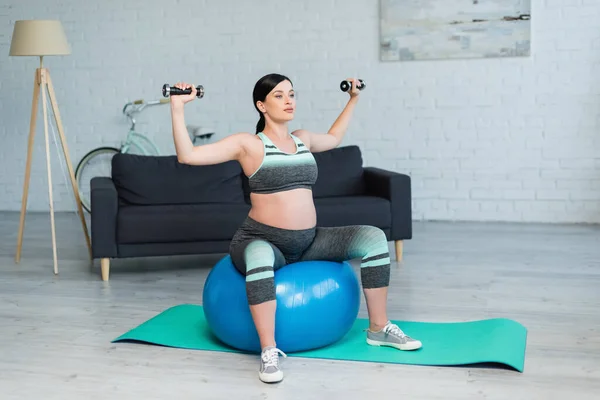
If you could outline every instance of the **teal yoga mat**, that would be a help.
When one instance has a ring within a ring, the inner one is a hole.
[[[439,323],[403,321],[394,320],[407,334],[420,340],[424,344],[421,349],[413,351],[402,351],[392,348],[371,346],[366,344],[364,331],[368,326],[368,319],[357,319],[352,329],[338,342],[325,348],[289,354],[290,357],[300,357],[370,362],[441,366],[452,366],[493,363],[504,365],[523,373],[526,347],[527,329],[514,320],[498,318],[466,322]],[[204,317],[202,305],[182,304],[168,309],[112,341],[114,342],[131,341],[171,347],[211,351],[240,352],[221,343],[212,335]]]

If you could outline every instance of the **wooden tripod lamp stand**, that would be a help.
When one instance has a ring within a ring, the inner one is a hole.
[[[54,20],[22,20],[15,23],[9,56],[37,56],[40,60],[40,66],[35,72],[33,96],[24,183],[15,263],[20,263],[25,217],[27,205],[34,141],[40,92],[42,96],[48,188],[51,223],[54,273],[58,275],[58,267],[55,226],[49,141],[48,132],[47,93],[49,97],[60,139],[77,206],[77,210],[81,221],[90,258],[92,257],[90,240],[75,178],[54,90],[48,69],[43,67],[43,57],[50,55],[67,55],[71,53],[61,22]]]

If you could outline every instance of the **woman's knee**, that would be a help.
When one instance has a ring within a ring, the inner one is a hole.
[[[266,241],[257,239],[245,240],[247,241],[233,243],[230,245],[229,252],[233,263],[236,268],[241,274],[245,275],[247,271],[247,261],[257,260],[255,259],[264,260],[268,260],[275,257],[272,256],[272,249]]]
[[[361,263],[361,267],[362,283],[364,288],[369,289],[385,287],[389,286],[390,276],[390,261],[387,237],[384,232],[380,228],[372,226],[364,226],[361,231],[365,245],[363,257]]]
[[[374,226],[367,225],[362,227],[365,232],[365,234],[377,241],[383,241],[387,242],[387,237],[385,233],[381,228]]]
[[[272,247],[270,243],[264,240],[256,239],[248,242],[245,247],[243,253],[244,261],[246,262],[247,270],[248,272],[248,263],[255,264],[268,264],[273,268],[275,261],[275,254]]]
[[[255,305],[275,299],[274,268],[275,258],[275,254],[273,249],[269,243],[263,240],[253,240],[244,248],[244,259],[246,267],[246,284],[248,300],[250,305]]]
[[[358,241],[361,245],[363,252],[368,253],[378,252],[379,253],[384,252],[388,252],[388,242],[387,237],[384,231],[378,227],[366,225],[361,227],[358,233]]]

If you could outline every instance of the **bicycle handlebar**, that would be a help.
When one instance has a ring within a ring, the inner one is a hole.
[[[134,114],[134,113],[138,113],[142,111],[145,107],[153,105],[164,104],[169,103],[171,99],[167,98],[166,99],[162,99],[146,101],[147,100],[141,99],[135,100],[131,102],[126,103],[122,110],[123,114],[130,116]],[[128,112],[128,108],[132,106],[136,106],[134,110]]]
[[[166,98],[168,99],[163,99],[146,101],[143,99],[134,100],[134,101],[126,103],[122,110],[123,114],[127,116],[131,122],[131,130],[135,129],[135,123],[134,114],[139,113],[146,107],[152,105],[165,104],[170,102],[170,99]]]

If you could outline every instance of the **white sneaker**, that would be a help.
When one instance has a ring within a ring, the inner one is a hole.
[[[416,350],[422,348],[422,343],[418,340],[414,339],[407,335],[396,325],[388,322],[382,330],[378,332],[367,330],[367,344],[374,346],[384,346],[393,347],[402,350]]]
[[[275,347],[270,346],[263,349],[261,353],[260,361],[261,361],[259,373],[259,379],[266,383],[274,383],[279,382],[283,380],[283,373],[279,365],[279,357],[280,353],[284,358],[288,356],[280,350]]]

